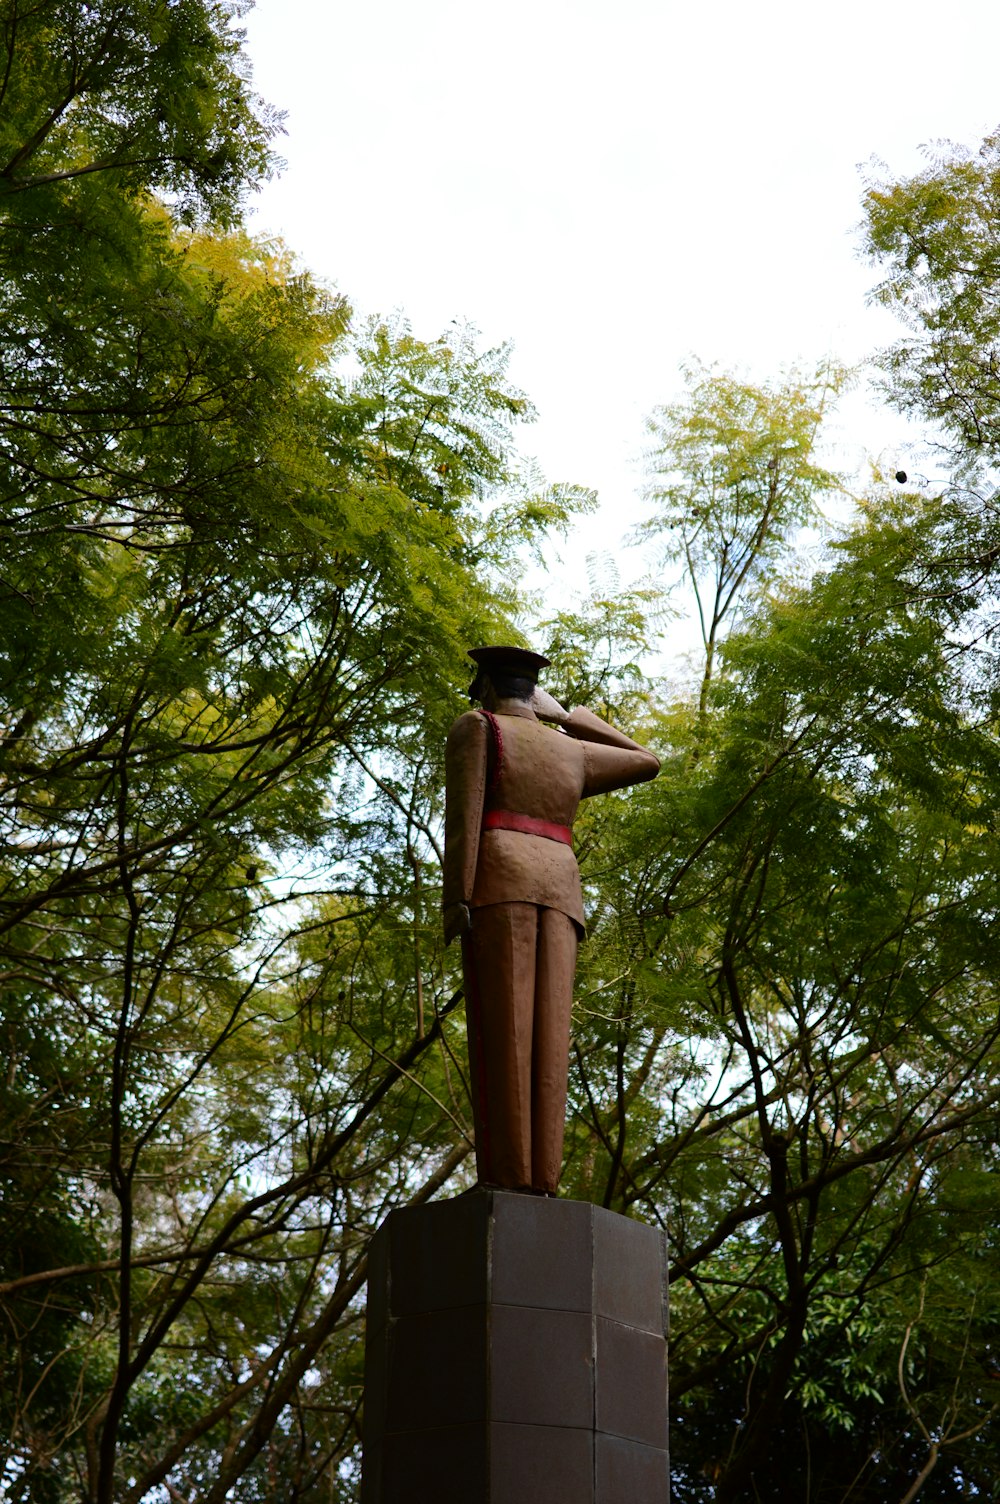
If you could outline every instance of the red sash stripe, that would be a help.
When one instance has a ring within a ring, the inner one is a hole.
[[[483,820],[483,829],[492,829],[510,830],[543,837],[572,847],[572,831],[569,827],[543,819],[505,810],[493,810],[485,813]]]
[[[494,766],[487,791],[490,796],[494,793],[502,775],[504,762],[504,746],[501,728],[497,716],[484,709],[480,709],[478,713],[486,719],[492,735],[495,753],[494,760]]]

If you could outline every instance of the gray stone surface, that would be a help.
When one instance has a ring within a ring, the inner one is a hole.
[[[591,1427],[593,1418],[593,1329],[589,1313],[495,1305],[492,1310],[490,1348],[490,1419],[540,1426]]]
[[[534,1504],[538,1500],[548,1504],[594,1504],[594,1439],[592,1430],[534,1425],[511,1425],[494,1423],[490,1429],[490,1449],[489,1498],[500,1501],[519,1500],[521,1504]]]
[[[648,1225],[594,1206],[594,1256],[593,1269],[594,1309],[597,1314],[663,1336],[665,1329],[665,1263],[662,1234]],[[662,1271],[659,1281],[653,1279],[652,1270],[658,1266]],[[644,1276],[638,1279],[635,1274],[641,1270]]]
[[[661,1336],[598,1316],[596,1320],[596,1395],[595,1418],[597,1430],[663,1449],[667,1446],[666,1392],[667,1388],[666,1347]]]
[[[615,1436],[597,1433],[595,1439],[594,1504],[669,1504],[669,1471],[666,1451]]]
[[[588,1204],[479,1189],[459,1198],[392,1213],[373,1241],[369,1262],[362,1500],[369,1504],[536,1504],[668,1504],[665,1242],[656,1229]]]
[[[491,1298],[495,1303],[590,1312],[593,1302],[593,1206],[586,1203],[496,1192],[491,1269]]]

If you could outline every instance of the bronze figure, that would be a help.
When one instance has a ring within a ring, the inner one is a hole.
[[[572,848],[572,825],[580,799],[654,778],[660,766],[656,756],[584,708],[568,712],[536,684],[538,672],[549,663],[543,656],[515,647],[483,647],[469,652],[478,667],[469,696],[483,707],[460,716],[449,732],[446,754],[446,832],[443,903],[446,942],[461,935],[478,1174],[481,1184],[554,1195],[561,1172],[573,979],[584,920],[579,872]]]

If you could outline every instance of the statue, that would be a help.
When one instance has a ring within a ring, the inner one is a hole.
[[[446,827],[443,904],[446,943],[461,935],[479,1184],[554,1196],[561,1173],[573,980],[584,919],[579,872],[572,848],[572,825],[580,799],[654,778],[660,766],[656,756],[583,707],[568,712],[536,684],[538,673],[550,660],[517,647],[481,647],[469,652],[478,667],[469,694],[483,709],[465,713],[451,726],[446,749]]]

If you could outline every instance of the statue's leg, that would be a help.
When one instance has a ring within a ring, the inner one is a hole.
[[[575,921],[555,909],[539,909],[539,940],[535,984],[535,1010],[532,1081],[532,1188],[554,1194],[558,1184],[562,1162],[567,1086],[571,1007],[579,935]]]
[[[471,933],[463,940],[463,950],[478,1176],[481,1183],[512,1189],[527,1189],[531,1184],[531,1063],[538,911],[534,904],[500,903],[473,909]]]

